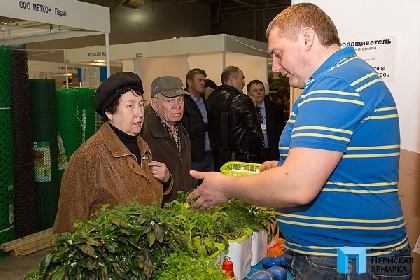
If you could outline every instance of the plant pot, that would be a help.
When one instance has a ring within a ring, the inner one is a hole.
[[[252,230],[248,229],[246,234],[239,238],[234,240],[229,240],[229,246],[227,250],[226,254],[230,259],[233,263],[233,268],[236,279],[244,279],[250,271],[251,269],[252,249],[251,251],[252,243]]]
[[[259,263],[263,258],[267,256],[267,251],[268,235],[266,230],[265,229],[261,229],[252,233],[252,245],[251,249],[252,253],[251,266],[253,266]]]

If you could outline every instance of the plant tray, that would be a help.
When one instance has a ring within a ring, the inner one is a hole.
[[[233,176],[243,176],[254,175],[260,173],[260,169],[261,164],[257,163],[248,163],[236,161],[229,161],[231,162],[226,162],[220,169],[223,174]]]
[[[1,249],[5,252],[10,252],[12,256],[17,256],[28,255],[35,252],[48,248],[53,244],[51,239],[52,235],[52,228],[50,228],[45,230],[29,235],[23,237],[3,244],[1,245]]]

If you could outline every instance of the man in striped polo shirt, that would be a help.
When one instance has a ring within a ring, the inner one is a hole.
[[[189,172],[196,178],[204,179],[203,184],[189,196],[188,201],[197,198],[193,208],[201,210],[213,208],[234,197],[249,203],[276,209],[277,221],[284,237],[286,250],[294,256],[292,271],[296,279],[384,279],[381,275],[402,279],[411,279],[411,257],[403,215],[398,195],[398,170],[400,151],[399,119],[396,105],[390,91],[372,67],[358,56],[352,47],[342,48],[336,27],[328,15],[314,4],[300,3],[289,7],[276,16],[267,28],[268,48],[273,58],[273,71],[288,77],[290,86],[304,89],[294,106],[279,143],[280,162],[265,162],[261,168],[266,170],[257,175],[245,177],[231,177],[216,173]],[[351,260],[346,275],[337,270],[338,251],[343,247],[366,248],[366,272],[358,271],[355,260]]]

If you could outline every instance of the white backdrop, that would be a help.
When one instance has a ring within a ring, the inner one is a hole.
[[[176,38],[147,42],[141,42],[129,44],[110,45],[110,51],[111,61],[118,61],[122,62],[123,71],[132,71],[137,73],[143,81],[146,99],[150,100],[150,85],[153,79],[159,76],[170,75],[180,77],[185,87],[185,75],[190,69],[200,68],[205,70],[208,78],[214,80],[217,85],[221,85],[220,76],[225,67],[231,65],[239,67],[244,73],[246,83],[254,79],[258,79],[266,83],[268,77],[267,64],[268,56],[267,43],[225,34],[193,37]],[[106,53],[102,45],[84,48],[67,50],[66,57],[70,63],[84,63],[98,59],[103,59]]]
[[[200,68],[205,70],[208,78],[213,80],[217,85],[221,85],[220,76],[225,66],[233,65],[239,67],[244,73],[246,83],[254,79],[258,79],[267,82],[267,59],[263,57],[227,52],[217,52],[219,53],[196,54],[158,57],[142,58],[138,58],[136,62],[137,73],[142,79],[145,92],[145,98],[150,102],[150,90],[151,82],[157,77],[167,75],[176,76],[180,78],[185,86],[185,77],[187,72],[191,69],[196,68]],[[134,71],[133,65],[132,61],[124,61],[123,66],[123,71]],[[243,89],[246,94],[246,87]]]
[[[387,0],[342,0],[338,1],[322,0],[316,0],[304,1],[292,0],[292,4],[303,2],[311,2],[322,8],[332,19],[336,25],[342,42],[362,41],[386,38],[391,38],[393,47],[383,52],[377,52],[378,58],[389,67],[388,71],[393,74],[391,78],[384,79],[394,96],[400,116],[401,136],[401,148],[418,153],[420,152],[420,53],[419,49],[420,41],[420,18],[418,14],[420,7],[420,2],[415,0],[409,0],[402,2]]]

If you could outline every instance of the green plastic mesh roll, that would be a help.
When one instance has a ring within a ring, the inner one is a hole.
[[[58,179],[60,183],[66,167],[71,155],[91,136],[95,133],[95,112],[92,104],[93,102],[94,90],[87,88],[76,88],[72,89],[63,89],[57,90],[57,112],[58,134]]]
[[[94,90],[87,88],[76,88],[72,89],[63,89],[57,90],[57,117],[59,141],[59,171],[66,167],[65,166],[71,155],[89,138],[95,133],[95,111],[92,104],[93,102]],[[64,151],[66,158],[64,158]]]
[[[11,73],[10,61],[11,57],[11,53],[10,49],[0,46],[0,244],[15,239],[14,226],[14,211],[13,207],[14,203],[13,198],[13,164],[14,160],[13,153],[13,146],[12,125],[10,105],[11,105],[11,83],[10,79]]]
[[[36,208],[37,224],[38,230],[43,230],[52,227],[57,211],[60,186],[58,171],[58,147],[57,132],[56,109],[56,89],[55,80],[45,79],[29,79],[31,106],[32,132],[33,142],[34,164],[36,192]]]
[[[36,191],[34,177],[34,167],[32,147],[33,147],[31,119],[31,111],[30,96],[27,60],[28,54],[24,51],[16,50],[12,50],[11,57],[11,109],[14,155],[14,225],[16,238],[20,238],[35,233],[37,229],[36,220]]]

